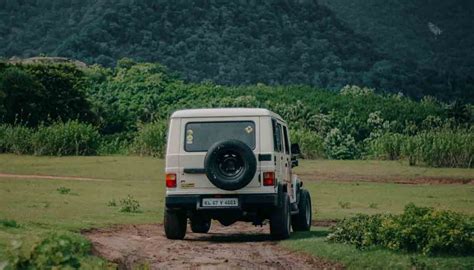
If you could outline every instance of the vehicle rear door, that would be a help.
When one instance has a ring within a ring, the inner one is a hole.
[[[216,187],[210,182],[205,173],[204,166],[204,160],[209,147],[218,141],[226,139],[235,139],[243,141],[252,148],[254,154],[259,153],[260,149],[259,132],[259,117],[233,117],[228,119],[220,117],[221,118],[183,118],[181,122],[181,143],[179,159],[180,173],[178,186],[183,189],[202,189],[215,190]],[[260,167],[257,163],[257,171],[253,180],[245,187],[256,187],[260,186],[259,179],[260,171]]]

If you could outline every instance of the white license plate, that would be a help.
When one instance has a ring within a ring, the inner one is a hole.
[[[200,205],[204,208],[219,208],[234,207],[239,207],[238,198],[203,198],[202,201],[202,205]]]

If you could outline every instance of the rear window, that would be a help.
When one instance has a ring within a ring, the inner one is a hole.
[[[248,145],[251,149],[255,149],[255,123],[252,121],[229,121],[225,122],[193,122],[186,124],[185,133],[184,149],[188,152],[205,152],[215,143],[222,140],[234,139],[239,140]]]

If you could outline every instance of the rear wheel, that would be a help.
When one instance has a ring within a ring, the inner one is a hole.
[[[199,217],[194,217],[190,219],[191,227],[192,232],[197,233],[208,233],[210,229],[211,225],[211,221],[212,220]]]
[[[169,239],[179,239],[179,240],[184,238],[186,233],[187,221],[186,214],[184,211],[180,210],[166,209],[164,216],[164,226],[166,237]]]
[[[311,227],[312,215],[311,198],[309,193],[307,190],[301,189],[300,192],[300,199],[298,203],[298,205],[299,213],[295,215],[292,216],[292,227],[294,231],[309,231]]]
[[[270,231],[272,238],[278,240],[285,239],[289,238],[291,230],[291,218],[289,198],[287,194],[283,193],[280,199],[279,207],[276,208],[271,215],[270,220]]]

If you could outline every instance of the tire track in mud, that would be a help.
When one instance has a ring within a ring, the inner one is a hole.
[[[213,222],[211,230],[208,234],[196,234],[188,231],[184,240],[169,240],[165,237],[162,225],[125,225],[104,229],[95,229],[82,232],[93,244],[94,254],[104,258],[119,265],[119,269],[132,269],[137,266],[145,264],[152,269],[295,269],[343,269],[343,265],[281,248],[276,241],[271,240],[266,226],[258,227],[245,223],[239,223],[226,227]]]

